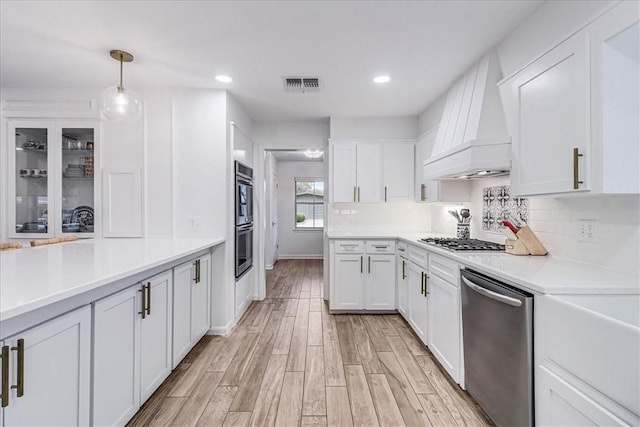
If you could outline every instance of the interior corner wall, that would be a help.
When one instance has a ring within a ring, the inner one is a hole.
[[[323,230],[305,231],[295,231],[295,178],[324,178],[324,162],[299,162],[277,161],[278,187],[278,231],[279,259],[290,259],[323,258]]]
[[[395,117],[330,117],[330,138],[336,138],[375,139],[415,139],[418,135],[418,116],[399,116]]]

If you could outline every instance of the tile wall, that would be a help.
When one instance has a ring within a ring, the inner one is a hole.
[[[329,228],[335,230],[341,230],[356,231],[360,230],[371,231],[406,232],[427,232],[431,227],[431,208],[428,204],[409,202],[397,202],[384,204],[378,203],[374,204],[360,203],[333,203],[328,206],[328,220]]]

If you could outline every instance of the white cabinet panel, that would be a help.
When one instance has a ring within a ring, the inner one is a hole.
[[[395,293],[395,257],[392,255],[367,255],[367,274],[366,281],[367,295],[366,308],[369,310],[393,310],[396,308]]]
[[[139,379],[140,316],[142,300],[139,286],[134,286],[112,296],[94,303],[93,410],[93,424],[98,426],[111,425],[123,425],[138,411],[140,404]]]
[[[407,320],[408,308],[408,264],[407,260],[401,257],[397,257],[397,266],[396,270],[397,280],[396,279],[397,287],[397,308],[399,313]]]
[[[341,255],[334,255],[334,279],[333,294],[331,297],[331,308],[337,310],[359,310],[364,308],[364,255]]]
[[[382,144],[378,143],[363,143],[357,145],[357,165],[356,169],[357,177],[357,196],[358,202],[379,202],[383,201],[382,156]]]
[[[427,344],[428,303],[425,288],[425,270],[412,262],[408,262],[408,272],[409,324],[413,327],[414,331],[423,342]]]
[[[429,292],[428,296],[429,304],[428,310],[429,318],[429,348],[441,364],[456,382],[460,382],[460,337],[461,333],[460,322],[460,290],[431,272],[428,279]]]
[[[523,70],[513,80],[512,91],[516,106],[513,167],[511,175],[514,193],[518,195],[530,195],[582,191],[590,189],[589,171],[586,166],[590,160],[590,143],[589,120],[590,116],[589,79],[589,60],[586,31],[582,31],[571,37]],[[576,166],[579,180],[584,182],[574,189],[574,151],[575,147],[581,155]]]
[[[88,425],[90,421],[90,368],[91,346],[91,309],[87,306],[5,340],[4,344],[14,348],[23,347],[23,355],[22,396],[18,397],[16,389],[10,389],[8,406],[4,408],[4,423],[8,426],[23,425],[27,426],[46,425],[70,426],[75,425]],[[12,349],[9,356],[10,381],[12,385],[17,384],[19,379],[18,362],[21,353]]]
[[[147,314],[141,323],[140,340],[140,386],[141,402],[145,401],[168,376],[172,370],[171,347],[171,316],[172,310],[171,306],[172,278],[171,272],[167,272],[149,279],[144,282],[150,289],[147,293]]]
[[[104,200],[102,204],[104,207],[104,219],[103,228],[105,237],[142,237],[142,203],[141,180],[141,173],[139,169],[132,170],[103,170],[103,190]]]
[[[174,284],[173,299],[173,368],[175,368],[192,347],[191,334],[191,293],[192,271],[194,267],[191,261],[173,269],[173,280]]]
[[[409,201],[413,199],[414,169],[414,144],[402,143],[385,143],[383,146],[383,157],[384,199],[385,202],[401,201]]]
[[[357,198],[356,189],[357,185],[356,176],[356,143],[331,144],[331,150],[332,156],[331,160],[332,164],[331,187],[331,198],[333,202],[356,202]]]
[[[195,344],[210,328],[209,305],[211,281],[210,277],[211,263],[211,255],[206,255],[196,260],[197,264],[195,268],[196,277],[192,279],[191,284],[192,288],[191,295],[191,339]]]

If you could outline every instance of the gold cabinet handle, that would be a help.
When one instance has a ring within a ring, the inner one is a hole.
[[[424,292],[424,272],[421,272],[421,293],[423,296]]]
[[[404,260],[402,262],[402,277],[403,281],[405,278],[406,280],[405,267],[406,264]]]
[[[17,397],[22,397],[24,394],[24,339],[18,339],[16,347],[11,347],[11,350],[17,351],[17,381],[16,385],[12,385],[10,389],[16,389],[17,393]]]
[[[575,189],[579,189],[579,185],[584,183],[585,182],[579,180],[579,158],[584,156],[583,155],[579,153],[579,149],[577,147],[573,149],[573,188]]]
[[[147,315],[149,315],[151,314],[151,284],[149,281],[146,286],[147,298],[146,296],[147,309],[146,307]]]
[[[368,272],[370,275],[371,271],[371,258],[369,255],[368,260]]]
[[[385,186],[384,189],[384,201],[387,202],[387,186]]]
[[[193,279],[196,284],[200,282],[200,261],[199,259],[194,261],[195,271],[194,279]]]
[[[429,278],[428,274],[425,273],[425,292],[424,296],[426,297],[430,292],[429,291],[429,285],[428,287]]]
[[[356,190],[356,186],[354,186],[353,189],[354,190],[353,195],[353,201],[356,202],[357,200]]]
[[[0,387],[0,407],[4,408],[9,405],[9,346],[3,346],[1,352],[1,360],[2,358],[1,367],[2,371]]]
[[[360,188],[358,185],[357,190],[357,201],[360,202]]]
[[[137,292],[141,292],[141,297],[142,311],[137,314],[142,314],[142,319],[145,319],[146,315],[146,285],[142,285],[142,289],[141,289]]]
[[[360,259],[360,263],[361,275],[363,272],[363,256],[361,256]]]

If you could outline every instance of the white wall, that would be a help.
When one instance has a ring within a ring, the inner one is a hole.
[[[425,203],[407,202],[398,202],[396,203],[377,203],[373,204],[361,203],[331,203],[328,208],[328,215],[329,229],[343,231],[374,231],[427,232],[431,229],[430,205]]]
[[[320,120],[307,120],[292,122],[254,122],[253,140],[264,149],[309,149],[326,147],[328,143],[329,133],[329,122],[325,119]]]
[[[303,231],[294,231],[295,225],[294,205],[295,201],[295,178],[324,178],[324,167],[323,162],[298,162],[278,161],[276,167],[278,178],[278,231],[279,259],[288,259],[323,258],[323,230]]]
[[[273,174],[277,174],[277,163],[272,153],[266,151],[265,156],[264,174],[265,178],[264,189],[265,187],[265,219],[262,225],[265,229],[265,239],[264,243],[265,261],[265,268],[271,268],[277,259],[276,259],[273,247],[277,240],[277,235],[272,235],[272,221],[277,221],[277,189],[272,187],[271,183],[272,183],[271,177]],[[276,214],[276,217],[272,217],[271,212],[273,207]]]
[[[331,138],[371,138],[382,139],[386,138],[395,139],[415,139],[418,135],[418,118],[415,116],[400,116],[396,117],[367,117],[363,118],[353,117],[346,118],[342,117],[331,117],[330,122],[330,134]]]

